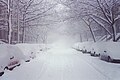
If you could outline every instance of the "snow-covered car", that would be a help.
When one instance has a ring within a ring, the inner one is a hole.
[[[120,47],[120,42],[103,42],[105,43],[101,43],[101,47],[100,47],[102,50],[102,52],[100,52],[100,59],[105,60],[109,62],[119,61],[120,63],[120,49],[119,51]]]
[[[17,66],[20,66],[21,62],[24,58],[25,57],[22,53],[19,48],[13,45],[3,44],[1,44],[0,47],[0,53],[1,51],[0,56],[0,75],[1,77],[4,73],[4,71],[5,69],[12,70]]]
[[[8,54],[9,58],[8,56],[8,61],[9,61],[6,66],[5,69],[7,69],[11,70],[17,66],[20,66],[21,62],[22,59],[23,61],[25,57],[22,52],[17,46],[13,45],[9,45],[8,47],[7,45],[7,49],[9,56]]]
[[[0,39],[0,44],[7,44],[1,40]]]
[[[85,53],[91,53],[91,47],[93,43],[94,42],[84,42],[82,45],[83,49],[82,47],[82,52]]]
[[[4,69],[13,70],[16,66],[20,66],[20,60],[19,59],[15,59],[14,55],[13,57],[10,57],[10,59],[7,65]]]
[[[49,44],[39,44],[39,49],[40,51],[44,51],[49,50],[52,46]]]
[[[36,56],[36,54],[39,50],[39,44],[18,44],[15,46],[19,47],[19,48],[23,53],[26,57],[25,56],[25,61],[28,62],[32,59],[34,59]]]
[[[72,47],[79,51],[83,52],[84,53],[91,53],[91,47],[93,43],[94,42],[81,42],[77,43]]]
[[[96,56],[94,57],[99,56],[100,56],[100,52],[99,54],[98,51],[93,48],[90,53],[91,56]]]
[[[0,70],[1,72],[0,71],[0,75],[1,77],[4,73],[4,70]]]
[[[30,53],[30,58],[33,59],[36,57],[35,53],[33,52]]]
[[[3,54],[0,54],[0,75],[1,77],[4,73],[4,70],[6,66],[9,61],[7,60],[8,58],[9,57],[5,54],[7,53]],[[1,51],[1,50],[0,49],[0,51]],[[3,51],[3,53],[4,53],[4,52]]]
[[[82,43],[79,42],[75,44],[72,46],[72,48],[77,50],[78,51],[82,51]]]
[[[100,48],[98,47],[100,43],[96,43],[98,42],[95,43],[94,42],[90,48],[90,55],[93,56],[100,56]]]

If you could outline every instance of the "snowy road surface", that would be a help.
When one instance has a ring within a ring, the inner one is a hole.
[[[1,78],[0,76],[0,80],[120,80],[120,65],[118,64],[113,64],[102,61],[97,58],[94,58],[87,55],[81,54],[83,53],[78,53],[78,52],[70,48],[69,49],[59,50],[61,49],[56,50],[52,49],[47,51],[47,52],[43,54],[41,53],[37,55],[37,58],[28,63],[24,63],[19,67],[16,68],[12,71],[6,71],[4,75]]]

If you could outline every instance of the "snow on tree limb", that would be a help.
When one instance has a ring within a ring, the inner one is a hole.
[[[104,28],[108,33],[109,34],[112,36],[111,32],[106,28],[105,28],[104,24],[103,24],[93,17],[91,15],[91,18],[103,28]]]

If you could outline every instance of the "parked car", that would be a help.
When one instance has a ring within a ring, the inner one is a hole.
[[[6,67],[4,68],[11,70],[15,68],[16,66],[20,66],[21,62],[22,59],[23,61],[25,57],[22,52],[17,46],[13,45],[10,45],[6,47],[9,49],[7,49],[9,56],[8,61],[9,59],[9,61]]]
[[[0,75],[1,77],[4,73],[4,70],[8,62],[8,59],[7,61],[8,57],[7,55],[6,57],[6,54],[1,55],[0,53]]]
[[[2,66],[0,68],[0,75],[1,77],[4,73],[4,70]]]
[[[1,40],[0,39],[0,44],[7,44]]]
[[[77,50],[82,52],[83,53],[91,53],[91,44],[92,46],[93,42],[82,42],[80,43],[81,42],[77,43],[72,47],[75,48]]]
[[[84,42],[82,45],[82,52],[85,53],[91,53],[91,47],[93,43],[94,42]]]
[[[13,57],[8,58],[10,59],[8,63],[4,69],[13,70],[16,66],[20,66],[20,60],[19,59],[15,59],[14,55]]]
[[[109,62],[120,62],[120,49],[119,51],[120,47],[120,43],[118,42],[105,42],[101,44],[102,46],[101,45],[102,49],[102,52],[100,54],[100,59],[105,60]]]
[[[32,59],[34,59],[36,56],[36,54],[39,50],[39,45],[37,44],[18,44],[15,46],[19,47],[19,48],[25,56],[26,56],[25,61],[28,62]]]
[[[24,60],[25,56],[24,56],[19,48],[13,45],[3,44],[5,45],[1,44],[0,47],[0,75],[1,77],[4,73],[4,72],[5,69],[9,70],[13,70],[16,66],[20,66],[22,60]]]
[[[78,51],[82,51],[82,43],[79,42],[79,43],[74,44],[72,47],[72,48],[77,50]]]
[[[100,51],[99,44],[101,43],[93,43],[90,49],[90,54],[91,56],[95,56],[96,58],[96,56],[100,56]]]
[[[29,57],[32,59],[34,59],[36,56],[34,52],[31,52]]]
[[[4,71],[2,70],[0,70],[1,72],[0,71],[0,75],[1,77],[4,73]]]

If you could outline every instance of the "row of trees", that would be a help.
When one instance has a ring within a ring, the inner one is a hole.
[[[30,42],[33,41],[37,42],[41,41],[42,42],[46,42],[47,36],[49,29],[53,28],[53,26],[51,27],[50,28],[51,24],[55,24],[55,23],[67,21],[71,24],[75,23],[76,26],[72,26],[67,24],[66,26],[69,26],[68,29],[70,33],[75,33],[80,34],[80,40],[83,41],[82,37],[85,36],[88,41],[90,36],[93,40],[95,42],[99,40],[104,40],[106,37],[106,40],[110,40],[110,39],[115,42],[119,41],[120,39],[120,26],[119,28],[120,20],[120,0],[58,0],[54,1],[44,0],[0,0],[0,39],[9,43],[18,42],[16,43],[22,42],[22,43],[26,42]],[[83,30],[83,27],[87,25],[86,29]],[[72,31],[69,29],[74,29],[74,28],[77,29]],[[82,27],[83,21],[85,25],[84,24]],[[76,25],[78,22],[79,26],[77,25]]]
[[[45,37],[47,35],[46,32],[47,29],[43,29],[48,27],[45,27],[51,24],[47,21],[45,20],[49,17],[47,16],[51,16],[52,14],[51,10],[55,8],[54,7],[58,4],[54,2],[50,2],[46,0],[0,0],[0,38],[4,41],[10,43],[8,44],[15,42],[19,43],[20,42],[24,43],[25,42],[36,41],[38,42],[39,37],[42,37],[41,40],[42,39],[46,39],[44,38],[43,37],[43,36]],[[40,28],[42,27],[44,26],[44,28]],[[44,35],[41,34],[45,33]],[[42,40],[43,42],[45,41],[43,40]],[[42,29],[44,30],[39,30]]]
[[[71,19],[75,20],[76,18],[77,21],[82,20],[88,27],[89,31],[91,34],[94,41],[95,42],[99,39],[104,37],[106,34],[107,38],[109,35],[109,39],[113,39],[111,40],[115,42],[119,41],[120,37],[120,25],[119,27],[120,21],[120,0],[59,0],[59,4],[60,3],[65,6],[69,8],[69,18],[66,18],[67,21],[67,19]],[[99,36],[100,32],[101,32],[102,35]],[[100,31],[101,29],[103,31]]]

